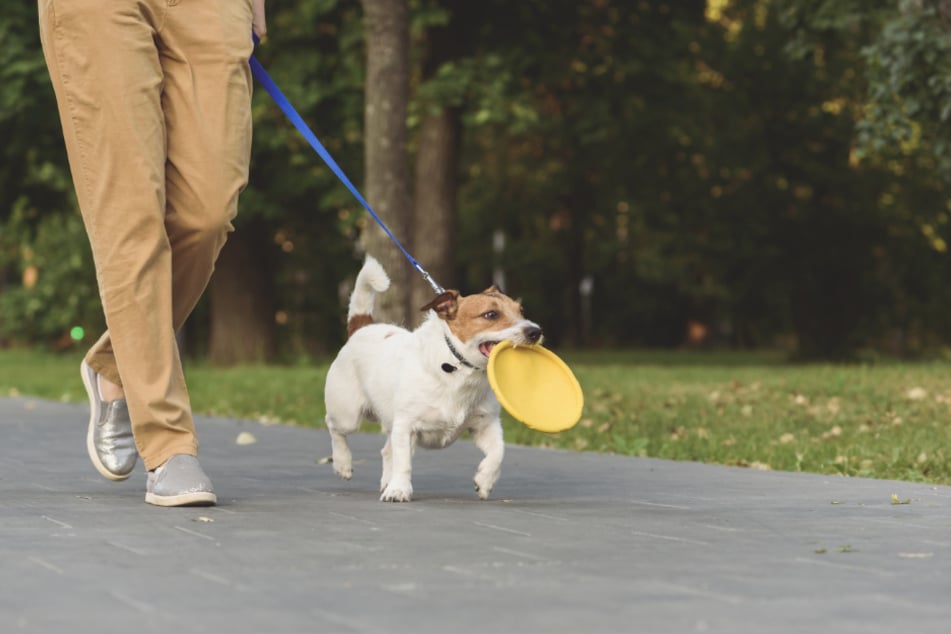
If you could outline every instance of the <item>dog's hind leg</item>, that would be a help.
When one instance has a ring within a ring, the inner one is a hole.
[[[474,479],[475,488],[479,497],[484,500],[488,498],[500,474],[500,468],[504,454],[504,443],[501,423],[497,420],[486,425],[479,426],[472,430],[471,437],[476,446],[485,454],[477,469]]]
[[[335,418],[328,413],[325,420],[331,436],[332,446],[332,461],[334,469],[337,475],[343,479],[348,480],[352,477],[352,455],[347,440],[347,435],[357,427],[351,426],[343,427],[337,423]],[[359,426],[359,419],[356,425]]]
[[[381,449],[382,465],[382,473],[380,485],[380,492],[382,493],[386,488],[389,482],[391,476],[392,460],[392,452],[389,434],[383,448]]]

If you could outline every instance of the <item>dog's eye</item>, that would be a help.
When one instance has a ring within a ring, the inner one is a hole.
[[[499,313],[493,309],[482,314],[483,319],[491,320],[497,320],[499,317]]]

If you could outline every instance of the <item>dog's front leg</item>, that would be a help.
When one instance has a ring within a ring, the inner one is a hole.
[[[488,498],[500,474],[500,468],[504,455],[504,446],[503,433],[500,421],[496,419],[486,424],[479,425],[472,430],[471,437],[477,447],[483,451],[484,457],[478,467],[474,478],[475,488],[480,498],[484,500]]]
[[[381,501],[400,502],[407,502],[411,500],[413,491],[411,480],[411,465],[413,449],[413,434],[410,420],[395,420],[390,431],[388,442],[390,470],[388,480],[381,496]]]

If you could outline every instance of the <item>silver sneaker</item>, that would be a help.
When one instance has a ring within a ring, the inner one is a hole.
[[[184,454],[176,454],[163,465],[148,473],[147,490],[145,501],[150,504],[161,506],[213,506],[218,502],[211,483],[195,456]]]
[[[98,375],[84,360],[81,365],[81,374],[90,404],[90,415],[87,436],[87,450],[93,464],[99,473],[108,479],[115,481],[121,481],[127,479],[135,467],[138,455],[133,436],[132,425],[126,401],[119,399],[107,402],[102,399],[99,388]]]

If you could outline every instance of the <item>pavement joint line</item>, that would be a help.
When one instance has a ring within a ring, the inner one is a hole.
[[[330,515],[345,519],[351,520],[375,526],[379,523],[367,519],[341,513],[334,511],[328,511],[328,515]]]
[[[531,533],[496,525],[475,521],[472,524],[482,527],[505,532],[519,535],[527,537],[531,537]]]
[[[733,527],[721,526],[703,523],[699,525],[701,526],[715,530],[726,532],[746,532],[741,529]]]
[[[39,566],[53,572],[61,575],[65,575],[65,571],[59,567],[45,560],[35,556],[31,556],[28,560]]]
[[[249,586],[236,582],[228,578],[197,568],[190,568],[189,573],[195,576],[241,592],[253,592],[253,588]]]
[[[555,560],[533,554],[497,546],[493,546],[492,549],[497,552],[542,562],[555,562]]]
[[[150,554],[148,552],[131,546],[126,545],[116,541],[110,540],[106,540],[106,544],[139,556],[147,556]]]
[[[694,596],[712,599],[735,605],[741,604],[745,602],[745,598],[734,595],[707,590],[683,584],[665,582],[656,585],[673,591]]]
[[[212,541],[217,541],[217,538],[200,532],[189,529],[185,527],[177,526],[173,526],[173,528],[184,533],[207,540]]]
[[[633,535],[657,539],[704,546],[710,546],[713,545],[709,542],[667,535],[663,535],[635,530],[630,532]]]
[[[523,509],[517,509],[511,509],[516,512],[539,517],[546,519],[564,522],[569,522],[572,521],[568,518],[556,516],[551,515]]]
[[[46,515],[40,516],[45,520],[57,525],[62,528],[67,529],[74,529],[74,527],[69,524],[56,519],[50,517]]]
[[[316,615],[334,624],[344,626],[356,632],[381,632],[381,630],[373,629],[369,629],[353,620],[334,612],[319,608],[312,608],[311,613]]]
[[[160,613],[155,605],[135,599],[115,590],[111,590],[110,593],[113,597],[130,607],[146,614],[155,614]]]
[[[883,569],[838,562],[819,559],[819,557],[827,557],[828,553],[823,554],[816,554],[816,558],[796,557],[793,561],[797,563],[802,563],[811,565],[831,567],[866,573],[875,574],[880,576],[891,577],[895,576],[894,572]],[[844,556],[851,553],[839,553]]]
[[[661,503],[652,502],[643,500],[632,499],[630,502],[637,505],[641,505],[653,507],[667,508],[677,510],[692,510],[692,508],[684,506]]]

